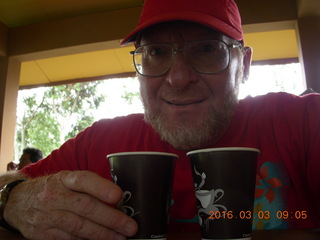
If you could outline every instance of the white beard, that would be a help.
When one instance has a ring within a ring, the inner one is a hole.
[[[148,106],[143,97],[142,100],[145,110],[145,121],[151,125],[160,136],[162,140],[166,141],[176,149],[185,150],[189,150],[206,147],[209,144],[219,140],[228,126],[234,113],[238,101],[237,99],[237,95],[232,89],[228,95],[229,97],[219,109],[217,109],[212,105],[207,117],[200,123],[195,125],[192,119],[172,120],[167,119],[161,112],[153,111]]]

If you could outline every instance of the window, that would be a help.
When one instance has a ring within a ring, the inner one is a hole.
[[[251,66],[250,76],[246,83],[240,86],[239,98],[242,99],[249,95],[253,96],[262,95],[266,94],[270,92],[286,92],[298,95],[305,91],[306,87],[303,77],[300,63],[290,63],[292,64],[270,65],[257,65]]]

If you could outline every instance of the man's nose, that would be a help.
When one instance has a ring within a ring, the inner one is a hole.
[[[183,89],[189,85],[189,84],[196,83],[198,80],[198,75],[197,73],[188,62],[188,61],[183,52],[184,51],[178,51],[174,54],[173,58],[173,62],[171,67],[167,73],[166,76],[166,81],[174,88],[179,89]]]

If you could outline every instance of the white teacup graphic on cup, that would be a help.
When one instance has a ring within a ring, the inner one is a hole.
[[[199,200],[202,207],[198,209],[198,215],[199,223],[201,226],[207,224],[209,219],[208,217],[204,217],[204,222],[200,214],[202,213],[206,215],[210,215],[211,213],[209,212],[214,211],[214,212],[219,211],[223,211],[227,212],[227,208],[225,206],[218,204],[214,204],[222,198],[224,194],[224,190],[220,189],[215,189],[217,190],[211,189],[213,190],[196,190],[195,193],[197,199]]]
[[[129,216],[132,217],[135,215],[141,213],[139,212],[135,212],[135,210],[131,207],[129,205],[125,205],[131,198],[132,195],[130,191],[125,191],[124,190],[122,199],[118,204],[118,209]]]
[[[200,202],[203,210],[205,211],[201,211],[199,208],[199,211],[209,214],[210,211],[219,211],[219,208],[223,210],[220,211],[227,211],[227,209],[225,206],[218,204],[214,204],[217,202],[222,198],[224,194],[224,190],[220,189],[215,189],[217,190],[211,189],[213,190],[197,190],[195,193],[196,197]]]

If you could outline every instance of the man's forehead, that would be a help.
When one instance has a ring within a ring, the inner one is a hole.
[[[216,39],[223,40],[227,37],[221,33],[215,30],[200,24],[196,23],[181,21],[176,21],[174,22],[169,22],[158,24],[146,29],[145,31],[141,33],[137,40],[138,45],[153,42],[162,42],[183,41],[187,41],[209,39]]]

